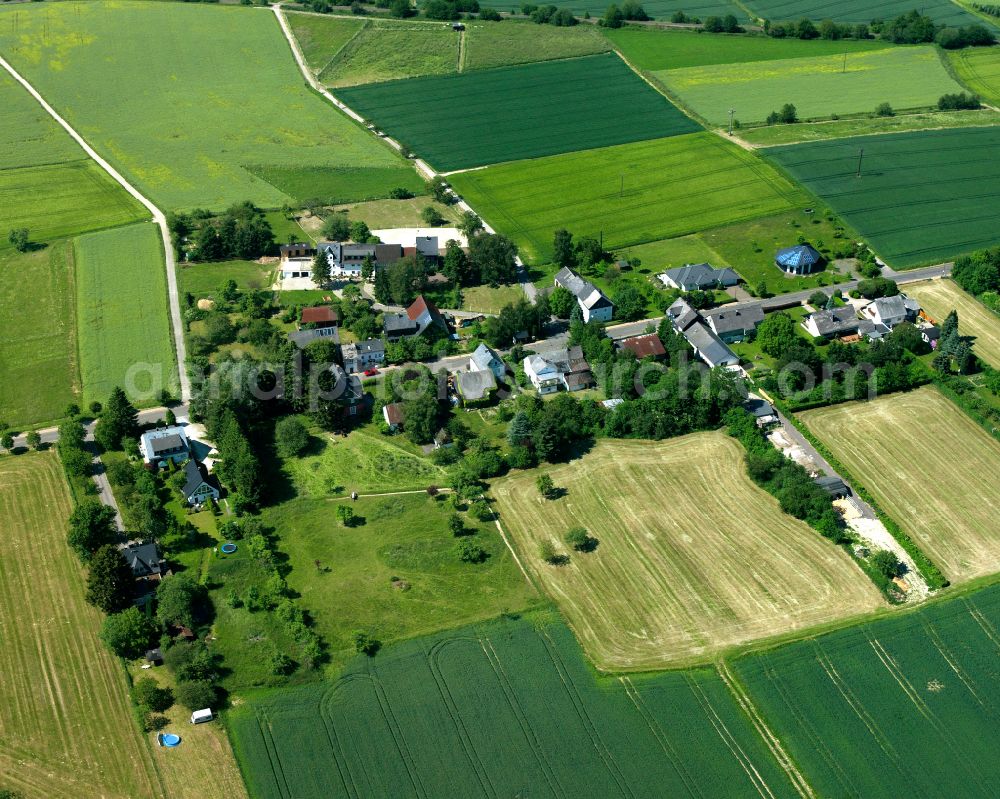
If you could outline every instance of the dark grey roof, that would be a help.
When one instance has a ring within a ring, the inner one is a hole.
[[[730,268],[714,268],[706,262],[698,264],[691,264],[668,270],[664,274],[679,286],[693,286],[700,289],[712,287],[718,285],[728,286],[737,284],[740,276]]]
[[[765,400],[751,397],[743,403],[743,407],[749,412],[757,418],[761,418],[775,415],[775,410],[773,406]]]
[[[678,299],[667,309],[667,314],[676,330],[682,332],[699,319],[698,313],[683,299]]]
[[[152,542],[135,544],[124,547],[121,551],[123,557],[136,576],[143,576],[161,573],[161,558],[156,544]]]
[[[480,371],[460,372],[456,375],[456,383],[459,394],[465,399],[471,401],[481,400],[497,387],[496,379],[493,372],[488,368]]]
[[[751,305],[724,307],[704,314],[705,319],[717,334],[721,334],[738,331],[751,331],[764,321],[764,312],[759,304],[749,304]]]
[[[185,475],[186,479],[185,484],[182,490],[185,497],[189,497],[204,483],[208,483],[209,481],[202,468],[195,460],[191,459],[185,465]]]
[[[171,434],[163,436],[155,437],[150,437],[149,444],[153,454],[159,454],[163,452],[172,451],[185,448],[186,444],[185,440],[180,434]]]
[[[940,330],[936,325],[931,325],[920,329],[922,334],[929,341],[939,340],[940,336]]]
[[[701,357],[711,366],[715,366],[725,363],[737,363],[738,359],[732,351],[704,324],[696,322],[684,331],[684,336]]]
[[[415,334],[419,326],[404,313],[386,313],[383,317],[383,329],[387,335],[408,335]]]
[[[828,310],[818,311],[810,315],[810,319],[814,322],[819,335],[832,335],[857,331],[859,324],[855,310],[850,305]]]
[[[848,496],[850,491],[846,484],[841,478],[835,476],[817,477],[813,481],[832,496]]]
[[[306,329],[293,331],[288,334],[288,340],[296,344],[299,349],[303,349],[313,341],[323,339],[332,341],[334,343],[339,343],[339,334],[336,327],[330,327],[328,328]]]
[[[892,332],[889,327],[881,323],[876,323],[871,320],[860,320],[858,327],[858,333],[863,336],[873,339],[880,339]]]
[[[384,353],[385,349],[385,342],[381,339],[368,339],[361,341],[347,344],[342,347],[342,351],[345,357],[355,357],[360,354],[367,354],[379,352]]]
[[[564,267],[554,276],[555,283],[569,290],[586,308],[590,309],[613,306],[612,302],[592,283],[584,279],[568,267]]]
[[[348,244],[343,244],[341,250],[342,259],[362,260],[366,257],[374,258],[376,251],[376,245],[372,244],[364,244],[350,243]]]

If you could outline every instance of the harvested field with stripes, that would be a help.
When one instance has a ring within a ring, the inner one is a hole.
[[[1000,536],[997,532],[997,520],[1000,516],[1000,497],[996,489],[996,475],[1000,473],[1000,444],[932,386],[901,394],[896,394],[865,403],[848,403],[801,413],[801,418],[865,488],[871,492],[889,516],[905,530],[953,583],[1000,571]]]
[[[547,471],[566,495],[556,500],[544,500],[534,486],[537,472],[524,472],[498,481],[492,488],[500,517],[523,561],[560,607],[590,658],[602,669],[631,670],[662,668],[686,660],[708,659],[727,647],[863,613],[883,606],[877,591],[847,555],[800,521],[783,513],[774,499],[752,483],[747,474],[741,446],[723,433],[700,433],[662,442],[604,441],[582,459]],[[563,544],[564,533],[575,526],[585,527],[598,543],[592,552],[574,552]],[[550,565],[539,557],[539,545],[547,540],[570,559],[565,565]]]
[[[918,300],[926,312],[940,325],[952,310],[957,310],[959,317],[959,330],[961,335],[974,337],[973,345],[975,353],[994,368],[1000,368],[1000,317],[950,280],[937,280],[906,285],[905,294]]]

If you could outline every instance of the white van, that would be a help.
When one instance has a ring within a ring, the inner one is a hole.
[[[190,720],[191,724],[195,724],[212,721],[214,717],[211,709],[206,708],[206,709],[197,710],[192,713]]]

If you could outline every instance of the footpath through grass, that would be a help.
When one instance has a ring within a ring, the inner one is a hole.
[[[175,397],[177,392],[177,367],[168,315],[165,267],[158,229],[151,222],[81,236],[75,243],[78,306],[77,311],[79,350],[84,402],[105,402],[114,386],[123,386],[139,404],[159,404],[159,391],[165,388]]]
[[[904,268],[950,260],[960,255],[1000,242],[1000,230],[995,223],[1000,211],[1000,160],[994,156],[1000,147],[1000,127],[940,130],[860,137],[769,149],[764,152],[819,196],[861,234],[890,266]],[[861,177],[856,177],[862,148]]]
[[[608,54],[448,76],[421,78],[340,90],[339,98],[440,170],[447,171],[689,133],[700,128],[628,68],[617,55]]]
[[[490,797],[687,797],[724,796],[739,799],[796,796],[789,783],[714,671],[701,670],[630,679],[597,679],[585,663],[571,634],[563,624],[535,615],[520,620],[508,619],[406,643],[353,662],[341,680],[252,697],[227,719],[251,794],[260,799],[335,799],[358,796],[374,799],[407,796],[483,798]]]
[[[713,124],[721,126],[728,123],[730,109],[735,110],[735,118],[744,123],[763,122],[771,112],[779,110],[786,103],[794,104],[800,119],[826,118],[830,116],[873,111],[881,102],[888,102],[895,109],[927,108],[935,105],[941,94],[960,92],[963,88],[950,77],[933,46],[885,49],[868,52],[839,53],[812,57],[748,63],[713,65],[655,72],[655,77],[692,109]]]
[[[804,193],[761,159],[707,132],[495,166],[454,175],[449,180],[493,227],[515,239],[528,263],[550,262],[554,230],[564,227],[577,236],[603,237],[605,247],[616,248],[684,235],[731,223],[779,213],[809,202]]]
[[[246,199],[275,208],[294,199],[244,167],[395,167],[408,173],[413,169],[363,129],[307,89],[274,16],[257,9],[218,5],[132,2],[67,3],[0,9],[0,50],[100,153],[166,211],[199,206],[215,209]]]

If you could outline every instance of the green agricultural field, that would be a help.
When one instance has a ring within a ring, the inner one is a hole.
[[[720,432],[696,434],[664,442],[602,442],[582,459],[547,471],[567,496],[546,501],[534,487],[536,473],[523,472],[494,483],[492,490],[502,522],[525,564],[560,607],[590,658],[604,670],[648,670],[692,660],[706,660],[728,647],[870,611],[882,605],[878,592],[844,553],[800,521],[782,513],[776,501],[750,481],[738,442]],[[598,542],[594,552],[570,552],[561,539],[568,529],[583,525]],[[568,564],[555,567],[539,558],[539,545],[546,540],[569,558]]]
[[[285,16],[307,64],[317,76],[331,61],[371,20],[354,19],[288,11]]]
[[[816,796],[861,796],[873,799],[895,799],[903,788],[911,796],[993,797],[1000,777],[1000,740],[996,733],[996,712],[1000,704],[996,671],[997,649],[1000,644],[1000,589],[994,586],[955,600],[932,604],[912,612],[737,660],[734,669],[754,702],[812,786]]]
[[[712,65],[777,60],[860,52],[881,49],[892,46],[885,42],[876,40],[819,40],[779,39],[763,36],[716,34],[682,30],[668,30],[640,27],[625,27],[617,29],[605,29],[604,34],[633,66],[643,70],[655,71]]]
[[[526,22],[506,21],[502,23],[466,23],[465,48],[463,71],[562,58],[579,57],[608,51],[612,47],[596,27],[591,25],[580,25],[568,28],[562,28]]]
[[[159,404],[159,392],[164,388],[177,396],[177,367],[167,309],[166,277],[159,229],[148,223],[85,235],[76,240],[74,249],[77,272],[77,315],[80,362],[84,402],[105,401],[115,386],[124,386],[140,404]]]
[[[969,48],[963,50],[949,51],[947,56],[962,82],[988,102],[995,104],[1000,103],[1000,55],[995,48]]]
[[[723,257],[709,246],[696,234],[682,237],[652,242],[624,249],[619,254],[630,259],[635,258],[641,260],[641,269],[650,269],[652,273],[675,267],[704,262],[719,267],[731,265]]]
[[[783,212],[795,206],[806,206],[809,201],[802,191],[759,158],[707,132],[502,165],[453,175],[450,179],[454,186],[493,227],[515,239],[524,258],[533,264],[550,261],[553,231],[565,227],[576,235],[603,236],[605,247],[616,248],[684,235],[722,225]]]
[[[913,131],[1000,125],[1000,113],[988,108],[977,110],[940,112],[936,111],[897,115],[892,117],[878,117],[871,115],[846,119],[790,125],[763,126],[744,129],[738,132],[739,138],[752,145],[762,147],[804,143],[880,133],[897,133]]]
[[[47,248],[23,254],[11,250],[0,250],[0,273],[8,277],[0,285],[0,419],[14,426],[59,419],[69,403],[79,401],[80,382],[76,362],[76,314],[72,244],[63,240],[51,244]]]
[[[308,92],[275,17],[258,9],[198,4],[125,2],[62,3],[0,10],[0,50],[100,153],[111,161],[152,200],[168,210],[202,207],[217,209],[246,199],[275,208],[295,199],[258,177],[246,167],[397,167],[403,175],[413,171],[398,156],[320,98]]]
[[[924,388],[904,394],[883,397],[867,403],[851,403],[805,412],[800,417],[880,503],[888,515],[899,523],[953,583],[1000,571],[1000,542],[996,535],[996,520],[1000,510],[1000,498],[995,490],[995,478],[1000,469],[1000,444],[934,388]]]
[[[1000,159],[994,158],[1000,143],[1000,127],[928,131],[863,137],[768,149],[766,153],[814,192],[857,230],[886,262],[897,269],[950,260],[962,254],[1000,242],[996,219],[1000,211]],[[864,152],[861,178],[856,178],[861,148]]]
[[[873,111],[881,102],[889,102],[894,110],[933,107],[941,94],[960,92],[963,88],[950,77],[934,46],[919,47],[884,49],[847,55],[834,54],[815,57],[704,66],[655,72],[654,76],[673,94],[710,123],[721,126],[728,123],[730,109],[735,109],[735,118],[743,123],[762,122],[786,103],[794,103],[800,119],[826,118],[830,116]]]
[[[495,797],[730,797],[734,799],[785,798],[797,795],[714,671],[702,670],[643,678],[599,679],[590,671],[568,629],[535,616],[520,620],[506,619],[396,646],[371,658],[357,658],[340,680],[251,697],[226,718],[251,794],[259,799],[335,799],[359,796],[371,799],[407,796],[480,798]]]
[[[748,21],[748,14],[736,3],[729,0],[671,0],[648,0],[641,4],[649,16],[657,20],[668,21],[676,11],[682,11],[689,17],[703,20],[710,16],[724,16],[730,14],[735,15],[740,22]],[[600,0],[572,0],[565,6],[579,15],[589,12],[592,17],[600,18],[605,12],[608,6]]]
[[[981,358],[995,368],[1000,369],[1000,317],[950,280],[937,280],[924,283],[908,284],[905,289],[907,295],[919,301],[924,310],[940,324],[952,310],[957,310],[959,318],[960,335],[973,337],[974,352]]]
[[[0,96],[3,102],[4,113],[0,119],[0,140],[4,145],[0,152],[0,170],[81,160],[85,159],[85,153],[73,140],[26,91],[4,70],[0,70]]]
[[[26,796],[65,799],[94,796],[122,799],[133,797],[165,798],[165,791],[146,744],[132,716],[125,677],[118,662],[97,638],[102,615],[84,601],[85,577],[77,559],[65,544],[66,522],[73,506],[58,456],[50,452],[0,458],[0,516],[4,521],[4,533],[0,540],[0,664],[5,689],[0,694],[0,786]],[[45,557],[31,557],[31,552],[45,553]]]
[[[256,167],[248,166],[248,170],[294,200],[296,205],[330,204],[353,201],[374,200],[387,197],[394,188],[404,188],[414,194],[422,194],[425,190],[425,182],[414,169],[401,169],[397,166],[385,167],[295,167],[273,166]]]
[[[480,522],[467,513],[461,514],[465,528],[490,555],[483,564],[461,563],[455,551],[458,542],[447,525],[453,511],[445,494],[433,499],[422,493],[363,497],[353,502],[345,495],[338,501],[350,504],[356,516],[356,525],[345,529],[335,516],[337,502],[329,499],[296,499],[265,511],[264,522],[276,531],[279,549],[288,557],[288,582],[314,619],[317,631],[329,647],[332,674],[355,654],[353,632],[368,629],[384,644],[518,611],[540,603],[541,597],[527,582],[493,524]]]
[[[421,78],[341,90],[341,99],[439,169],[456,170],[500,162],[677,135],[697,130],[698,126],[630,70],[618,56],[611,54],[496,69],[461,75]]]
[[[888,20],[915,9],[911,0],[845,0],[832,4],[826,0],[747,0],[746,6],[759,17],[775,21],[784,21],[808,18],[816,22],[827,19],[843,23],[868,23],[875,19]],[[929,0],[918,6],[920,12],[933,18],[936,23],[954,26],[982,23],[983,19],[965,10],[959,3],[948,0]]]

